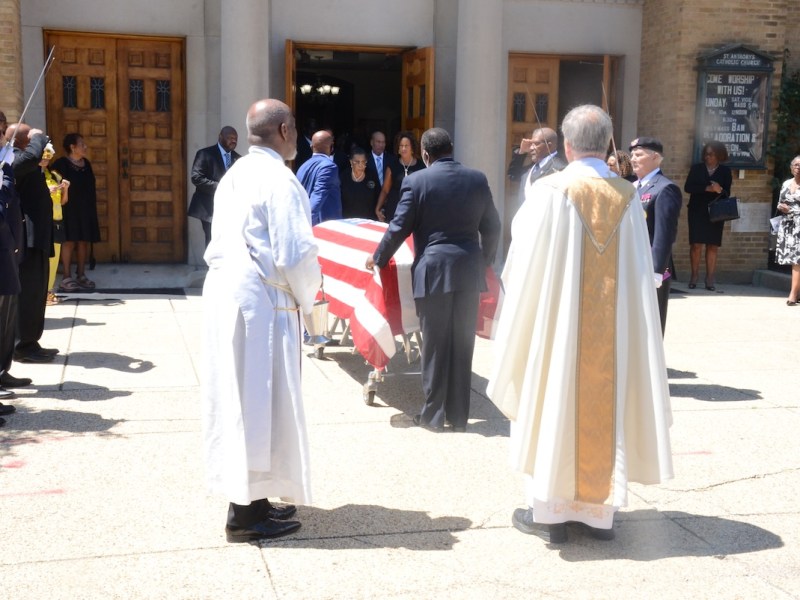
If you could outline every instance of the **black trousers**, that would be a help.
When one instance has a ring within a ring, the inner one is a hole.
[[[34,352],[40,349],[39,341],[43,333],[48,286],[49,272],[49,254],[39,249],[33,248],[27,248],[25,258],[19,267],[19,273],[21,288],[18,307],[18,328],[19,340],[16,347],[17,352],[22,354]]]
[[[479,300],[479,291],[440,294],[416,299],[416,308],[420,321],[422,337],[422,383],[425,401],[421,414],[421,421],[435,427],[443,426],[446,418],[454,427],[465,427],[469,416],[472,364],[475,341],[475,330]]]
[[[664,335],[667,316],[667,310],[672,278],[666,279],[668,280],[663,281],[661,287],[657,289],[657,298],[661,324],[662,332],[662,339]]]
[[[211,240],[211,236],[212,224],[210,221],[201,220],[201,223],[204,234],[205,240],[205,245],[207,248]]]
[[[260,522],[264,521],[267,517],[267,511],[270,506],[268,499],[254,500],[250,505],[241,505],[233,503],[229,503],[229,507],[227,521],[227,526],[234,529],[241,528],[247,528]]]
[[[0,375],[7,373],[10,369],[13,358],[18,316],[17,317],[18,295],[0,295]]]

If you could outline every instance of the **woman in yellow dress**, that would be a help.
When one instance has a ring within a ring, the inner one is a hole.
[[[49,163],[55,153],[52,144],[47,144],[43,153],[40,163],[50,194],[53,205],[53,234],[54,256],[50,258],[50,269],[48,287],[47,305],[57,304],[59,300],[55,293],[55,284],[56,274],[59,263],[61,244],[64,238],[62,216],[62,205],[66,204],[68,200],[69,181],[63,178],[59,172],[48,168]]]

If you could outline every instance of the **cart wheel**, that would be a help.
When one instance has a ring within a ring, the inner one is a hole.
[[[322,359],[324,354],[324,346],[321,346],[315,349],[315,357],[318,359]]]
[[[366,405],[371,406],[374,404],[375,392],[374,390],[370,390],[364,394],[364,401]]]

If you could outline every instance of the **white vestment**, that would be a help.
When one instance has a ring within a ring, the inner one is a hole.
[[[644,213],[631,184],[612,175],[600,159],[582,159],[529,187],[526,200],[512,221],[512,241],[502,277],[506,292],[495,337],[495,361],[487,392],[499,409],[511,419],[511,466],[528,475],[527,498],[537,522],[550,524],[576,520],[595,527],[611,528],[615,509],[627,505],[627,481],[655,484],[672,477],[670,441],[671,408],[649,240]]]
[[[203,423],[209,488],[231,502],[244,505],[260,498],[277,497],[306,504],[311,502],[307,436],[301,392],[301,312],[310,313],[322,279],[317,257],[318,250],[311,228],[308,195],[280,156],[270,149],[255,146],[228,170],[216,189],[211,241],[204,256],[209,268],[203,290],[205,335],[202,379]]]

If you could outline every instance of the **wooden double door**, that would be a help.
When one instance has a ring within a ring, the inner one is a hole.
[[[97,185],[97,205],[102,241],[93,245],[98,262],[183,262],[186,258],[185,94],[184,45],[183,39],[89,34],[45,30],[45,46],[48,52],[55,45],[54,63],[46,78],[47,132],[52,139],[58,156],[65,154],[61,144],[66,133],[79,132],[86,142]]]

